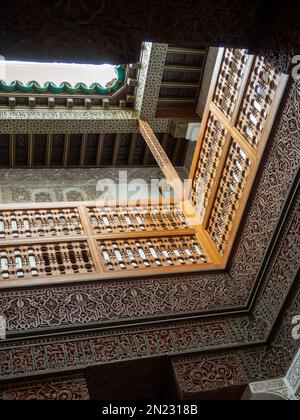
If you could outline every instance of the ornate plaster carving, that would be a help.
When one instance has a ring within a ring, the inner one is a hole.
[[[297,128],[300,120],[300,109],[298,99],[300,82],[295,82],[291,91],[265,163],[266,167],[253,197],[253,203],[250,208],[229,275],[225,274],[192,275],[184,278],[177,277],[137,281],[109,282],[102,285],[94,285],[66,286],[48,291],[56,302],[55,309],[38,309],[45,314],[35,320],[34,325],[21,322],[22,327],[18,328],[16,320],[12,322],[11,331],[16,331],[20,329],[43,328],[52,323],[51,319],[55,319],[55,325],[78,325],[122,319],[130,319],[134,318],[145,319],[157,316],[174,316],[238,307],[245,307],[263,259],[264,253],[279,216],[289,188],[299,166],[300,147]],[[294,246],[289,253],[289,247],[298,243],[299,239],[297,216],[295,217],[291,228],[288,223],[283,237],[289,229],[295,234],[289,234],[285,252],[279,257],[279,265],[276,257],[265,277],[265,286],[271,294],[259,298],[261,303],[255,311],[256,315],[265,325],[276,314],[282,293],[286,294],[290,286],[290,279],[297,268],[297,260]],[[45,300],[46,289],[36,289],[29,299],[28,292],[8,291],[3,294],[3,311],[10,313],[8,323],[15,317],[10,309],[22,295],[26,301],[26,313],[29,318],[36,313],[40,300]],[[73,319],[72,298],[75,292],[82,296],[81,317]],[[103,296],[107,296],[109,304],[103,300]],[[133,299],[132,290],[136,291],[136,295]],[[119,296],[125,296],[120,302]],[[268,305],[271,298],[273,305]],[[292,117],[292,109],[296,116]],[[65,304],[66,298],[70,305]],[[274,283],[278,289],[276,293]],[[62,315],[57,316],[56,312]]]
[[[10,379],[65,370],[81,369],[91,365],[96,365],[109,362],[167,354],[176,355],[194,352],[214,350],[243,345],[265,342],[270,332],[270,327],[276,319],[277,313],[272,315],[273,319],[258,319],[250,315],[221,318],[213,320],[206,319],[174,323],[170,322],[152,327],[143,325],[139,328],[130,328],[107,330],[92,333],[67,335],[33,340],[24,338],[17,341],[4,341],[0,347],[0,374],[2,379]],[[282,369],[289,364],[296,345],[291,336],[291,315],[300,310],[299,289],[288,314],[281,327],[275,341],[274,350],[259,351],[247,353],[247,365],[253,374],[249,381],[254,381],[268,379],[267,372],[274,372],[274,377],[279,377],[283,375]],[[292,270],[286,273],[291,287],[297,274]],[[28,313],[17,309],[24,321],[25,329],[28,324]],[[40,314],[32,312],[31,322],[35,323]],[[277,305],[281,306],[285,300],[285,296],[279,296]],[[78,308],[78,301],[74,294],[75,309],[75,313]],[[23,321],[18,319],[16,325],[19,329]],[[274,289],[266,288],[266,293],[273,293]],[[56,308],[57,302],[52,299],[52,307]],[[294,233],[291,228],[287,233],[293,237]],[[21,303],[21,309],[23,300],[16,300],[15,304]],[[295,212],[293,216],[299,218],[299,213]],[[10,313],[15,314],[13,306]],[[276,285],[280,289],[280,282]],[[270,282],[275,281],[271,277]]]

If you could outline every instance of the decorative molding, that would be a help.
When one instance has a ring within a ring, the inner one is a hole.
[[[181,393],[188,396],[192,399],[194,394],[200,394],[204,392],[215,391],[226,388],[241,386],[247,386],[248,383],[254,381],[262,381],[280,376],[287,362],[285,355],[281,352],[275,352],[266,347],[256,347],[249,349],[229,351],[220,353],[214,353],[174,360],[173,365],[176,377]],[[274,380],[271,384],[274,385]],[[283,385],[283,380],[280,384]]]
[[[60,110],[56,109],[51,110],[47,109],[19,110],[0,110],[0,118],[1,124],[0,129],[0,133],[7,134],[45,134],[49,133],[53,134],[62,133],[139,133],[138,122],[138,114],[136,111],[122,110],[80,110],[64,109]],[[170,123],[169,119],[155,119],[150,122],[153,130],[158,133],[168,132]]]
[[[35,109],[33,110],[16,110],[12,111],[8,110],[0,110],[0,115],[1,125],[0,132],[5,134],[10,133],[18,134],[37,133],[43,134],[46,133],[72,133],[76,132],[81,133],[130,133],[138,131],[138,117],[135,111],[88,110],[89,111],[71,110],[59,110]]]
[[[189,314],[200,311],[211,310],[223,299],[224,293],[228,294],[228,305],[231,297],[226,288],[226,281],[223,275],[212,275],[206,276],[190,276],[190,279],[182,276],[176,276],[158,279],[136,279],[129,284],[125,281],[109,283],[99,283],[58,287],[51,287],[51,289],[42,289],[6,291],[1,291],[1,308],[0,313],[6,315],[8,332],[18,333],[54,328],[85,325],[95,325],[110,322],[150,319],[154,317],[170,317],[178,316],[182,313]],[[214,289],[214,293],[212,299],[210,294]]]
[[[242,385],[248,382],[248,376],[245,369],[241,368],[241,357],[239,357],[240,353],[236,352],[229,355],[225,354],[219,354],[203,356],[199,361],[195,361],[191,364],[190,362],[174,361],[173,365],[177,382],[179,386],[181,394],[186,395],[190,395],[238,385]]]

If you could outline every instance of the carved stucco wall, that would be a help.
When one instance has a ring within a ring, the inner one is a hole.
[[[244,222],[241,236],[229,273],[156,278],[77,285],[67,285],[54,288],[35,288],[31,290],[8,290],[2,293],[2,312],[8,319],[9,338],[0,345],[0,378],[10,379],[77,369],[113,361],[166,354],[177,355],[200,351],[219,350],[244,345],[266,343],[273,325],[296,278],[299,267],[299,226],[300,216],[299,195],[295,199],[261,282],[259,293],[251,312],[234,316],[221,316],[210,319],[201,317],[207,310],[216,312],[234,307],[245,308],[265,251],[284,204],[288,197],[288,192],[299,168],[300,146],[299,142],[300,122],[299,97],[300,82],[293,82],[278,125],[274,131],[268,152],[264,158],[263,171],[253,195],[248,215]],[[262,357],[263,372],[279,377],[283,366],[290,362],[291,353],[285,350],[300,343],[291,343],[289,338],[276,341],[277,348],[266,350]],[[266,379],[256,370],[259,349],[248,349],[246,355],[235,352],[232,367],[246,357],[248,369],[237,372],[240,377],[246,372],[254,372],[252,381]],[[70,332],[64,336],[38,337],[38,331],[54,331],[60,327],[70,327]],[[140,326],[112,328],[121,320],[141,322]],[[76,332],[76,327],[98,327],[93,331]],[[280,328],[286,332],[285,337],[290,334],[291,320]],[[155,318],[155,327],[144,323]],[[35,339],[25,338],[34,329]],[[296,301],[299,305],[300,299],[297,293]],[[110,325],[112,329],[100,330]],[[186,320],[175,320],[178,316]],[[188,318],[195,315],[194,321]]]
[[[0,169],[0,204],[17,203],[58,202],[95,201],[101,198],[101,191],[102,180],[107,179],[113,180],[117,186],[119,183],[119,171],[126,171],[128,182],[136,180],[143,180],[150,184],[152,179],[159,179],[160,172],[159,168],[125,168],[122,169],[106,168],[100,169],[84,169],[80,168],[76,169],[13,169],[8,170],[4,169]],[[185,168],[177,168],[178,173],[184,180],[185,174]]]
[[[278,397],[278,399],[291,400],[300,400],[300,351],[299,349],[285,377],[284,378],[274,379],[267,381],[253,383],[248,386],[243,397],[243,400],[252,400],[273,399],[274,397]],[[290,321],[290,318],[287,319]]]

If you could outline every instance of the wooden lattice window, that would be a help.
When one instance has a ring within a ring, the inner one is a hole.
[[[256,174],[289,76],[281,74],[267,63],[264,58],[247,55],[246,51],[233,49],[220,49],[214,73],[194,159],[190,175],[193,184],[191,199],[198,215],[203,229],[214,243],[225,268]]]

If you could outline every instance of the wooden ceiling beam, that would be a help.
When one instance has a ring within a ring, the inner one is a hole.
[[[160,98],[158,99],[158,103],[168,103],[185,104],[195,104],[196,102],[196,97],[195,99],[187,98],[171,98],[168,97],[164,98]]]
[[[173,164],[176,165],[177,160],[178,162],[179,156],[181,145],[182,140],[180,139],[174,139],[175,143],[175,146],[172,159]]]
[[[68,164],[69,155],[70,143],[70,135],[68,134],[65,135],[64,143],[63,160],[63,166],[65,166],[65,168]]]
[[[46,166],[50,167],[51,166],[52,154],[52,135],[50,134],[47,135],[46,150]]]
[[[131,139],[131,143],[129,153],[128,160],[128,164],[129,166],[133,165],[135,152],[136,151],[137,135],[136,133],[133,133]]]
[[[80,158],[80,166],[84,166],[85,162],[86,153],[87,141],[87,134],[83,134],[82,137],[81,141]]]
[[[144,152],[143,161],[143,165],[145,165],[145,167],[148,163],[150,155],[150,152],[149,147],[146,147]]]
[[[197,89],[199,88],[199,84],[198,83],[194,83],[176,82],[162,82],[161,84],[161,88],[172,89]]]

